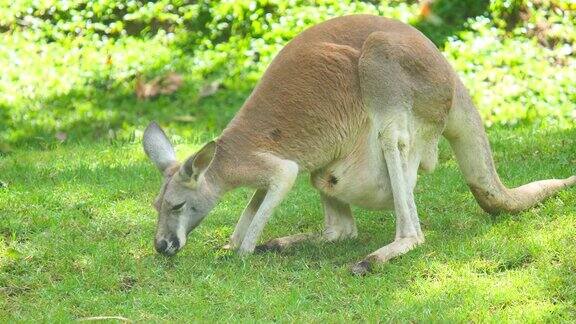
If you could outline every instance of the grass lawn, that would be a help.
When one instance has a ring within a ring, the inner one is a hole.
[[[377,268],[373,274],[359,279],[348,272],[351,264],[394,239],[393,213],[354,210],[359,228],[358,239],[332,244],[308,243],[284,252],[257,254],[244,259],[222,249],[251,193],[244,189],[228,194],[202,225],[191,234],[187,246],[174,258],[158,256],[152,246],[156,215],[151,203],[160,186],[161,176],[141,151],[140,134],[150,118],[161,119],[176,143],[179,157],[184,158],[224,127],[247,94],[226,90],[199,103],[180,102],[179,96],[141,104],[132,98],[110,97],[102,89],[97,97],[81,94],[77,97],[102,108],[101,113],[119,111],[133,113],[136,132],[120,140],[82,136],[62,142],[38,137],[36,133],[18,135],[10,152],[0,157],[0,322],[15,320],[70,320],[94,316],[120,316],[135,320],[266,321],[347,321],[352,320],[429,321],[567,321],[576,318],[576,189],[567,190],[528,212],[493,218],[481,211],[468,190],[446,143],[442,142],[439,167],[432,175],[422,175],[417,186],[417,202],[427,242],[412,252]],[[575,173],[576,128],[541,131],[527,127],[511,129],[493,127],[489,132],[499,171],[505,183],[512,186],[545,177],[565,177]],[[323,218],[318,197],[303,174],[291,194],[269,222],[262,240],[294,233],[321,230]],[[204,117],[188,125],[170,120],[170,113],[191,111]],[[99,119],[67,128],[70,134],[98,133]],[[50,97],[48,104],[61,102]]]
[[[181,160],[218,135],[238,110],[274,54],[301,29],[333,16],[363,12],[398,18],[414,24],[433,37],[471,92],[487,125],[498,170],[505,185],[516,186],[539,179],[576,175],[576,70],[574,14],[570,0],[528,2],[532,5],[518,9],[518,26],[504,26],[510,1],[434,1],[434,11],[445,19],[443,25],[421,23],[421,1],[189,1],[45,0],[0,3],[0,322],[65,322],[97,316],[119,316],[137,321],[252,322],[571,322],[576,318],[576,189],[572,188],[521,214],[492,217],[481,210],[467,187],[445,140],[441,143],[440,162],[435,173],[421,176],[416,189],[417,204],[427,243],[360,278],[350,275],[351,265],[394,239],[394,214],[354,209],[359,232],[358,239],[335,243],[307,243],[280,253],[261,253],[243,259],[223,249],[251,192],[245,188],[230,193],[191,235],[185,248],[173,259],[158,255],[153,248],[156,213],[151,204],[161,185],[161,176],[141,149],[142,132],[149,122],[156,119],[168,132]],[[318,193],[310,186],[304,174],[270,221],[261,240],[322,229],[323,219]],[[147,101],[137,101],[133,91],[137,75],[149,80],[173,70],[183,75],[183,86],[177,92]],[[222,89],[210,97],[198,98],[203,84],[222,80]],[[148,26],[173,21],[155,34]],[[144,28],[138,33],[129,32],[129,25]],[[125,27],[118,22],[129,12]]]

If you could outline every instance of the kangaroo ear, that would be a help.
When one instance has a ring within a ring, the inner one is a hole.
[[[170,166],[176,162],[176,156],[172,145],[164,132],[156,122],[153,122],[149,124],[144,133],[143,140],[143,146],[144,150],[147,155],[162,173]]]
[[[180,170],[181,176],[186,180],[190,180],[197,181],[200,175],[205,172],[208,168],[215,154],[216,146],[215,141],[211,141],[206,144],[196,153],[187,159],[182,166]]]

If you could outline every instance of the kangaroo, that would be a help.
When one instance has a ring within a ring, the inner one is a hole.
[[[410,250],[425,242],[413,196],[418,170],[432,172],[437,162],[437,147],[441,134],[449,141],[469,187],[480,206],[490,214],[521,212],[535,205],[566,187],[576,184],[576,177],[537,181],[512,189],[505,188],[496,172],[488,140],[480,117],[463,83],[435,45],[415,28],[395,20],[369,15],[352,15],[332,19],[307,29],[292,40],[277,55],[243,106],[217,139],[208,143],[181,164],[176,160],[173,147],[160,127],[152,122],[144,132],[143,143],[145,152],[164,175],[164,182],[154,204],[159,214],[154,246],[159,253],[173,255],[185,245],[187,236],[213,208],[224,193],[241,186],[253,188],[255,192],[242,214],[230,239],[229,247],[244,255],[254,252],[259,237],[273,212],[291,189],[299,172],[310,172],[312,185],[319,191],[324,212],[325,228],[320,234],[299,234],[272,240],[258,247],[262,249],[280,249],[311,238],[332,241],[355,238],[358,232],[350,205],[379,210],[394,209],[396,232],[394,241],[373,252],[352,267],[353,274],[364,275],[375,262],[385,262]]]

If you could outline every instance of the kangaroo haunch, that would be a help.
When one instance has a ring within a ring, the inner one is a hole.
[[[153,123],[146,129],[143,142],[146,153],[166,177],[155,203],[159,216],[154,246],[161,253],[172,255],[184,246],[187,234],[201,222],[225,192],[241,186],[255,188],[255,193],[239,219],[230,241],[230,247],[242,255],[252,253],[267,221],[292,187],[299,171],[310,171],[313,186],[319,190],[324,210],[325,228],[321,234],[302,234],[276,239],[264,244],[262,248],[283,248],[300,241],[315,238],[332,241],[356,237],[357,231],[350,205],[373,209],[394,209],[396,220],[396,240],[374,252],[353,267],[354,274],[367,273],[372,262],[384,262],[404,253],[424,242],[414,199],[417,170],[432,171],[437,161],[437,146],[441,134],[448,139],[468,184],[480,206],[489,213],[518,212],[529,208],[563,188],[576,183],[576,176],[561,180],[553,179],[534,182],[509,190],[501,182],[495,169],[488,141],[479,115],[466,89],[452,68],[433,43],[417,30],[401,22],[371,15],[353,15],[330,20],[304,31],[284,47],[273,61],[244,105],[218,138],[181,164],[176,161],[172,145],[157,124]]]

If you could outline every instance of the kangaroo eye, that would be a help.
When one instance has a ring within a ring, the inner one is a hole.
[[[180,209],[184,206],[185,202],[183,202],[181,203],[176,205],[171,208],[172,211],[175,211]]]

